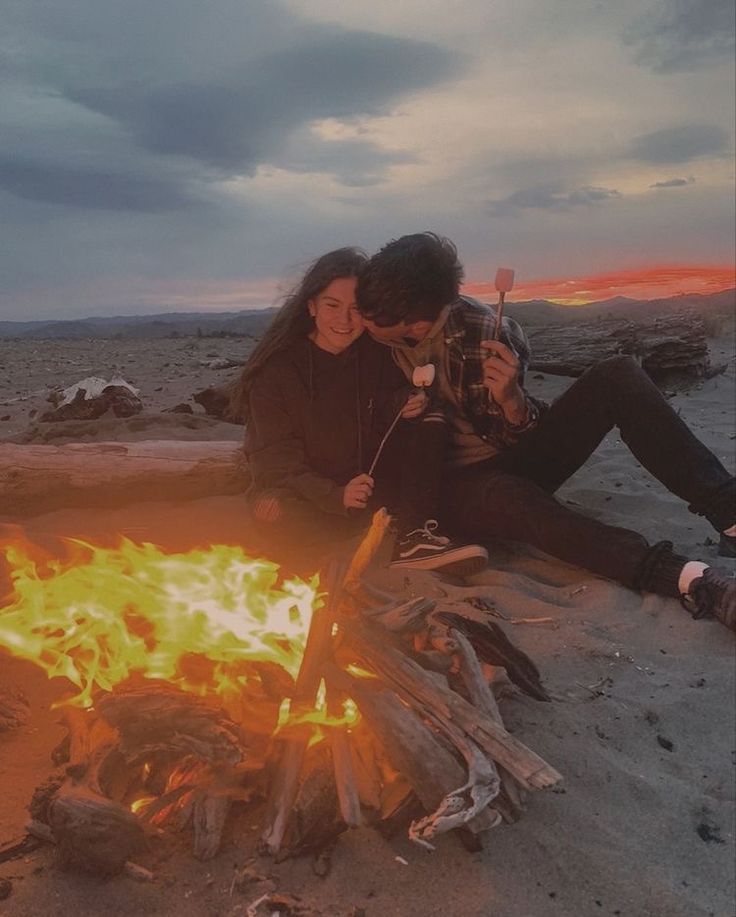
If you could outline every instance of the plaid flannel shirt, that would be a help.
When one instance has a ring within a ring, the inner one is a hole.
[[[488,390],[483,383],[483,363],[486,353],[481,346],[482,341],[492,339],[495,326],[496,313],[491,307],[470,297],[461,296],[451,307],[444,329],[444,339],[449,361],[450,384],[463,413],[470,422],[479,437],[500,451],[516,443],[520,436],[535,427],[547,405],[542,401],[531,396],[524,390],[528,407],[527,416],[522,424],[514,426],[508,423],[500,407],[490,398]],[[530,364],[530,347],[524,331],[516,321],[505,316],[502,322],[501,339],[517,356],[520,362],[519,380],[523,389],[524,376]]]

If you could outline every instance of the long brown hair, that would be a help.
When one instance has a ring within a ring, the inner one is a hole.
[[[359,277],[368,260],[366,253],[361,248],[345,247],[324,254],[310,265],[299,282],[286,297],[281,307],[258,344],[250,355],[241,375],[232,403],[247,421],[249,413],[248,406],[249,392],[254,379],[274,355],[287,347],[294,341],[307,336],[314,326],[313,320],[309,313],[308,302],[317,296],[334,280],[346,277]]]

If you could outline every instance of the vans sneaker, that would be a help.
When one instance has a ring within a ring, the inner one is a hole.
[[[728,576],[715,568],[707,567],[701,576],[691,582],[687,596],[682,596],[681,602],[694,618],[709,617],[715,617],[728,628],[736,631],[736,578]]]
[[[437,570],[461,576],[467,576],[484,568],[488,561],[488,552],[479,544],[461,544],[437,533],[438,525],[437,520],[431,519],[425,522],[424,527],[415,529],[397,540],[389,567],[403,569]]]

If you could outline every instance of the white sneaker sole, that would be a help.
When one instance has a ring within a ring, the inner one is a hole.
[[[483,549],[476,546],[464,546],[450,551],[432,556],[412,557],[394,560],[389,563],[389,569],[396,569],[440,570],[457,575],[466,576],[479,571],[487,566],[488,560],[488,553]]]

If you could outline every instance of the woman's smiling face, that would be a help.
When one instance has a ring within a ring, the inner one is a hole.
[[[364,329],[363,320],[357,310],[355,292],[358,278],[352,277],[336,278],[314,298],[309,301],[309,310],[315,322],[315,329],[309,336],[317,346],[330,353],[337,354],[349,347],[360,335]]]

